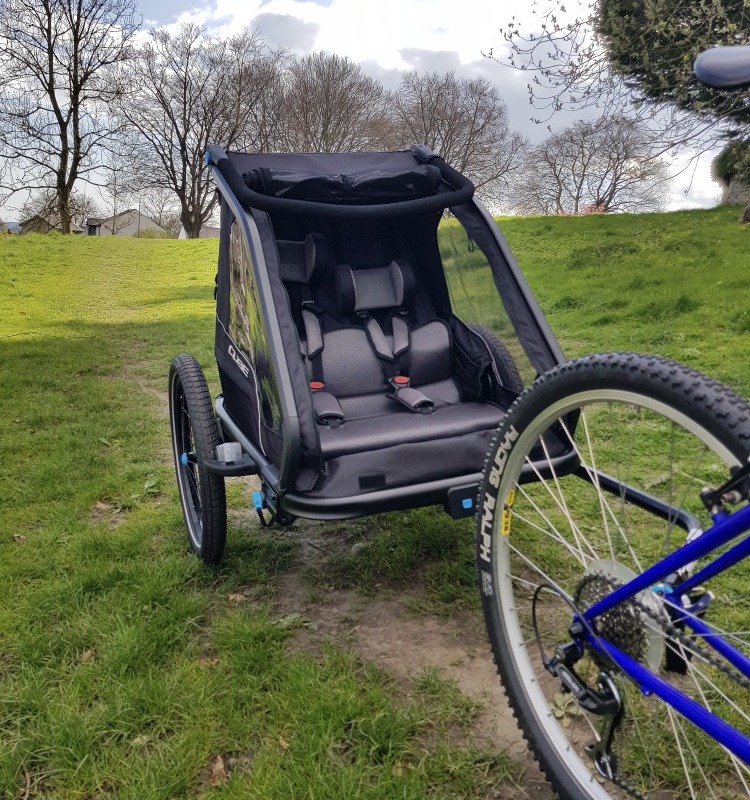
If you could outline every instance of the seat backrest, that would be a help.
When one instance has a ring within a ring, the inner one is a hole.
[[[397,374],[408,375],[413,387],[439,385],[438,399],[444,402],[459,402],[460,394],[452,376],[452,338],[448,325],[442,320],[434,319],[415,326],[410,314],[417,289],[417,276],[407,260],[399,258],[384,266],[353,268],[346,264],[334,265],[333,248],[321,234],[311,234],[302,242],[279,242],[282,279],[286,285],[302,342],[302,350],[311,380],[324,382],[327,391],[339,399],[362,398],[369,395],[383,397],[390,389],[388,378]]]

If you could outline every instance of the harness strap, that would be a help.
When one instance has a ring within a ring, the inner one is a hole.
[[[312,391],[313,407],[317,421],[327,425],[332,428],[338,428],[344,421],[344,414],[338,401],[331,393],[315,386],[314,380],[311,384]],[[324,383],[319,385],[324,388]]]
[[[410,330],[406,317],[406,309],[399,309],[391,316],[391,322],[393,334],[393,352],[400,374],[409,376],[410,372],[411,337]]]
[[[365,330],[372,347],[381,362],[386,381],[392,389],[392,397],[412,411],[426,414],[434,412],[434,402],[421,392],[410,386],[410,382],[404,362],[408,356],[410,340],[409,328],[402,316],[393,316],[393,347],[390,346],[380,325],[375,319],[365,312],[360,312],[360,316],[365,320]]]
[[[313,381],[323,383],[324,381],[323,375],[322,354],[324,343],[319,315],[320,309],[310,301],[304,301],[301,313],[304,327],[307,346],[307,356],[311,364]]]

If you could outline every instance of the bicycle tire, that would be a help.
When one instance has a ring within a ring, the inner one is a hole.
[[[172,448],[179,494],[190,547],[206,564],[215,565],[222,560],[226,539],[226,503],[224,478],[206,469],[203,461],[216,457],[216,448],[220,441],[210,393],[201,367],[191,355],[181,354],[172,361],[169,374],[169,401]]]
[[[544,463],[556,441],[571,449],[576,440],[576,460],[592,462],[583,470],[607,472],[616,456],[628,462],[617,478],[690,511],[706,527],[711,521],[698,496],[703,480],[717,486],[728,477],[728,467],[744,462],[750,450],[750,406],[726,387],[686,367],[661,358],[630,353],[610,353],[569,361],[542,376],[512,405],[491,446],[478,499],[477,534],[478,582],[489,639],[501,681],[522,733],[555,791],[566,800],[648,797],[655,790],[659,799],[683,797],[750,797],[750,766],[738,764],[687,722],[676,720],[652,698],[644,697],[620,672],[615,679],[625,699],[626,717],[615,737],[615,781],[599,778],[583,744],[596,740],[585,713],[560,690],[560,681],[545,671],[539,646],[569,641],[570,601],[591,605],[599,596],[585,596],[593,590],[608,594],[614,582],[652,562],[682,542],[686,535],[672,523],[601,490],[596,483],[560,469],[530,483],[520,483],[527,460]],[[750,735],[746,696],[733,708],[734,691],[746,691],[705,663],[669,631],[667,603],[651,592],[605,631],[623,649],[628,646],[661,675],[720,712],[728,712],[742,732]],[[749,619],[736,623],[737,610],[720,600],[712,600],[705,618],[724,621],[740,650],[750,657]],[[701,698],[706,672],[721,685],[721,695]],[[592,653],[576,667],[589,676],[603,668]],[[731,578],[741,586],[750,580],[750,564],[740,563]],[[684,676],[666,670],[666,658],[678,651]],[[694,740],[711,753],[710,767],[695,755]],[[541,583],[550,583],[555,589],[532,594]],[[663,473],[665,461],[674,462],[674,473]],[[711,784],[705,790],[694,787],[704,781]],[[695,474],[681,472],[693,463]]]

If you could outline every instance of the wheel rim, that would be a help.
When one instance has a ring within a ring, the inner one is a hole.
[[[532,594],[538,584],[549,583],[574,600],[589,564],[605,558],[636,572],[685,540],[685,533],[672,523],[657,518],[573,475],[553,474],[535,483],[518,484],[530,452],[538,459],[550,454],[555,441],[574,442],[584,464],[651,493],[673,506],[686,508],[706,525],[710,522],[697,494],[704,484],[718,485],[737,461],[727,445],[683,413],[655,399],[632,392],[611,389],[583,392],[562,399],[525,422],[505,462],[498,491],[499,512],[492,532],[495,599],[490,609],[504,633],[524,698],[560,768],[589,796],[599,798],[630,796],[609,782],[600,783],[592,774],[592,763],[582,748],[596,737],[599,718],[588,718],[560,690],[560,682],[544,671],[535,639],[542,639],[548,649],[569,639],[570,605],[550,592],[537,609],[543,627],[535,634],[531,617]],[[659,800],[681,797],[709,798],[750,797],[750,768],[733,760],[684,720],[653,699],[644,697],[620,675],[616,681],[628,713],[615,741],[621,776],[644,796],[656,790]],[[734,724],[750,735],[746,696],[739,704],[713,667],[693,655],[686,677],[660,669],[660,675],[719,713],[730,716]],[[645,628],[660,630],[657,620],[634,621],[616,643],[636,648]],[[747,626],[737,625],[734,644],[749,654]],[[750,570],[743,564],[731,579],[737,584],[750,579]],[[595,677],[599,667],[590,659],[579,667]],[[718,630],[722,630],[722,616],[710,609]],[[555,424],[556,438],[547,432]],[[676,644],[661,629],[666,642]],[[732,634],[735,622],[726,623]]]
[[[172,376],[172,385],[170,395],[171,406],[170,413],[172,432],[173,451],[179,495],[185,518],[188,535],[195,550],[200,551],[203,537],[202,506],[201,494],[202,484],[199,467],[195,454],[195,443],[189,409],[182,384],[178,374]]]

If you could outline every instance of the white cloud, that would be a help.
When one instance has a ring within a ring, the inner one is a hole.
[[[674,159],[675,171],[679,173],[672,183],[668,203],[669,210],[711,207],[720,202],[722,190],[720,184],[714,181],[711,176],[711,163],[720,150],[703,154],[696,160],[691,161],[689,154],[684,154]]]
[[[499,29],[509,21],[516,5],[524,9],[527,4],[489,3],[485,0],[384,0],[333,0],[327,5],[297,0],[250,0],[244,3],[237,0],[216,0],[214,5],[183,12],[175,24],[190,20],[216,28],[223,34],[260,23],[269,15],[285,15],[319,27],[311,49],[335,52],[358,62],[369,61],[377,62],[384,69],[407,69],[411,66],[402,56],[403,50],[426,50],[456,53],[461,64],[480,59],[483,52],[502,43]]]
[[[397,87],[403,70],[452,70],[471,77],[481,75],[496,83],[509,110],[511,126],[536,143],[547,135],[546,126],[532,123],[533,110],[529,104],[526,86],[530,77],[482,56],[492,48],[497,56],[505,52],[500,30],[513,18],[526,21],[525,30],[532,30],[534,25],[533,4],[522,0],[372,0],[331,0],[326,4],[309,0],[214,0],[211,4],[183,12],[170,29],[182,22],[193,21],[225,36],[248,26],[259,29],[263,38],[273,46],[283,46],[296,54],[323,50],[349,57],[391,90]],[[674,181],[668,201],[669,209],[712,206],[720,196],[720,187],[710,178],[711,153],[685,169],[686,157],[678,158],[678,169],[684,169]],[[578,116],[567,111],[550,120],[557,129],[571,124]],[[575,15],[586,0],[571,0],[566,4],[569,15]]]

